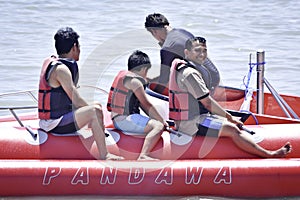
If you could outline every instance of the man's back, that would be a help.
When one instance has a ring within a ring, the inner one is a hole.
[[[172,62],[175,58],[183,59],[184,57],[184,53],[185,43],[188,39],[193,37],[193,35],[189,32],[183,29],[176,29],[174,28],[169,32],[160,52],[161,54],[161,70],[160,75],[159,82],[167,84],[169,80],[170,69]]]

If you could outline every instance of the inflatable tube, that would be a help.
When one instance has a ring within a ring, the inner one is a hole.
[[[300,159],[277,159],[207,160],[165,161],[150,162],[146,161],[141,162],[135,161],[106,161],[84,160],[10,160],[0,160],[0,196],[49,195],[136,195],[142,196],[149,195],[165,195],[176,195],[185,196],[190,195],[213,196],[241,198],[279,198],[296,196],[300,195],[299,187],[300,183]]]
[[[253,138],[260,136],[257,142],[262,146],[269,149],[278,148],[289,140],[293,146],[293,151],[286,158],[268,159],[262,159],[244,152],[235,146],[231,140],[224,138],[220,139],[200,137],[189,137],[176,132],[172,133],[164,132],[161,139],[152,151],[150,155],[162,159],[158,161],[136,161],[145,138],[129,133],[124,133],[112,128],[107,128],[108,136],[106,140],[108,151],[126,157],[125,161],[112,161],[94,160],[98,155],[96,146],[91,136],[90,130],[86,128],[78,133],[65,136],[59,136],[52,133],[47,134],[37,129],[39,120],[33,114],[21,118],[24,124],[30,126],[33,131],[39,134],[35,141],[25,128],[20,126],[17,121],[10,118],[0,118],[0,196],[47,195],[152,195],[191,195],[233,197],[238,198],[262,198],[300,196],[299,188],[300,180],[300,124],[275,124],[246,126],[256,132]],[[107,117],[104,122],[109,123]]]
[[[52,134],[47,134],[38,129],[38,119],[26,120],[23,123],[30,126],[39,135],[35,141],[25,128],[19,126],[16,121],[1,122],[0,143],[0,159],[94,159],[98,157],[98,151],[92,136],[91,130],[87,128],[80,131],[78,135],[60,136]],[[179,133],[177,134],[165,132],[166,138],[162,137],[152,151],[151,155],[160,159],[167,160],[179,160],[203,158],[210,159],[256,158],[257,157],[241,150],[228,138],[193,137]],[[247,127],[257,134],[249,136],[263,147],[269,149],[275,149],[280,147],[288,141],[293,145],[293,152],[287,156],[290,158],[300,158],[300,124],[270,124],[268,125],[248,125]],[[108,137],[106,137],[106,143],[110,152],[123,156],[127,159],[133,160],[137,158],[144,142],[144,136],[134,134],[120,131],[112,128],[107,128]]]

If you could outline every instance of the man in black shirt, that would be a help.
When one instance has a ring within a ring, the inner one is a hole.
[[[161,48],[160,52],[161,62],[160,74],[159,77],[153,79],[152,82],[157,82],[160,84],[155,89],[155,91],[164,94],[165,87],[168,88],[170,69],[172,61],[176,58],[184,59],[184,54],[185,42],[190,38],[194,38],[193,34],[183,29],[176,28],[172,28],[169,24],[167,19],[164,15],[157,13],[149,14],[146,18],[145,27],[153,36],[158,41]],[[218,72],[217,68],[214,65],[208,58],[203,65],[214,70]],[[220,79],[215,81],[218,85]]]

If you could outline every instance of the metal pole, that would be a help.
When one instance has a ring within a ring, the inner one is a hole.
[[[295,119],[299,119],[298,115],[295,112],[288,104],[272,86],[265,77],[264,80],[264,82],[266,86],[270,91],[281,108],[286,115],[287,117],[292,118],[291,116],[292,114]]]
[[[264,114],[264,71],[265,55],[265,51],[263,50],[258,50],[257,53],[257,113],[260,114]]]
[[[23,127],[30,133],[34,140],[38,139],[37,138],[37,133],[33,133],[35,132],[28,126],[24,126],[24,125],[20,119],[14,111],[13,109],[9,109],[9,110],[18,122],[19,123],[21,127]]]
[[[279,106],[280,106],[282,110],[286,115],[289,118],[291,118],[291,116],[285,107],[281,99],[280,100],[280,96],[270,84],[265,78],[264,81],[264,82],[266,86],[269,90],[277,102]]]

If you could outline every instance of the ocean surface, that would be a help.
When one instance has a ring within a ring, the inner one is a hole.
[[[121,69],[126,69],[128,55],[138,48],[149,54],[153,65],[149,75],[151,77],[158,75],[159,62],[159,47],[156,41],[144,28],[145,17],[151,13],[158,12],[164,14],[173,28],[184,28],[198,36],[204,36],[207,40],[209,57],[219,69],[221,74],[222,85],[244,88],[244,78],[249,70],[249,60],[256,63],[256,51],[265,50],[265,77],[279,93],[299,96],[300,58],[300,1],[296,0],[233,0],[229,1],[217,0],[167,0],[163,1],[153,0],[144,1],[132,0],[97,1],[91,0],[9,0],[0,0],[0,58],[0,94],[28,90],[37,90],[40,70],[44,58],[55,53],[53,36],[59,28],[69,26],[79,33],[81,49],[80,66],[80,84],[96,86],[107,91],[116,73]],[[0,99],[0,106],[30,105],[30,100],[24,98],[16,97]],[[250,83],[255,90],[256,84],[256,69],[254,66]],[[91,95],[87,98],[105,103],[105,98]],[[182,197],[176,199],[197,199],[197,197]]]

